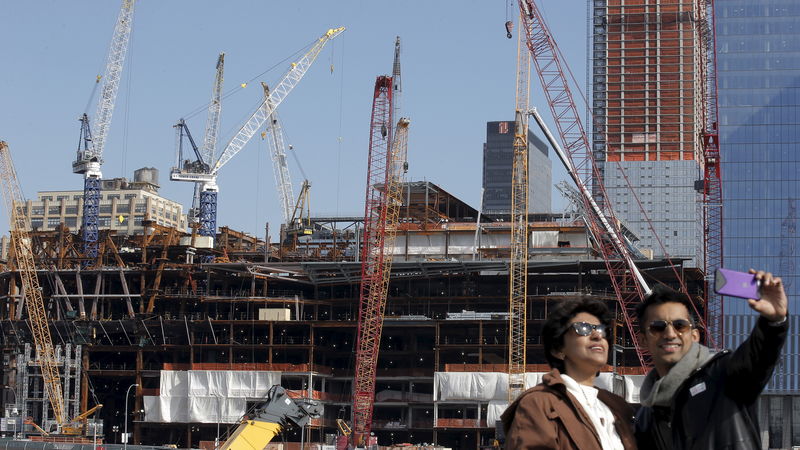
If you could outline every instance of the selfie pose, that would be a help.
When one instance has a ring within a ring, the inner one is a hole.
[[[707,347],[699,344],[700,336],[689,299],[683,294],[658,286],[653,291],[637,309],[643,344],[652,356],[655,368],[645,378],[640,394],[642,406],[635,416],[636,435],[640,448],[657,449],[762,449],[755,407],[758,397],[770,379],[784,343],[788,329],[787,312],[787,299],[780,279],[769,273],[751,270],[752,284],[758,284],[760,299],[742,299],[760,316],[748,339],[734,351],[724,350],[712,355]]]
[[[600,301],[588,299],[563,301],[549,315],[542,329],[544,352],[552,371],[545,375],[542,383],[526,391],[506,409],[501,418],[506,435],[505,449],[636,449],[631,420],[634,412],[624,399],[608,391],[592,386],[597,374],[607,363],[609,346],[607,337],[611,324],[607,307]]]

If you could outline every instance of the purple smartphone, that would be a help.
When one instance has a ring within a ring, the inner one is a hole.
[[[760,284],[755,278],[755,274],[740,272],[722,268],[718,268],[715,273],[715,285],[714,289],[716,293],[723,295],[731,296],[748,299],[760,299]]]

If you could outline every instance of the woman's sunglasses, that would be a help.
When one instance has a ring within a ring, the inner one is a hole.
[[[670,324],[677,333],[682,333],[687,331],[692,328],[692,324],[689,320],[683,319],[677,319],[672,321],[666,320],[657,320],[651,321],[648,325],[648,329],[651,334],[660,334],[664,332]]]
[[[571,326],[576,333],[581,336],[589,336],[592,332],[596,330],[603,339],[606,335],[606,325],[602,324],[592,324],[584,322],[576,322],[571,324]]]

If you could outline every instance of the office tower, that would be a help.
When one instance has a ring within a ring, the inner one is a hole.
[[[796,243],[797,199],[800,194],[800,114],[800,26],[800,3],[793,0],[716,0],[718,91],[723,187],[724,262],[728,268],[740,270],[755,268],[768,270],[782,277],[789,299],[790,336],[784,349],[784,358],[779,365],[762,401],[760,422],[768,431],[770,449],[800,445],[800,363],[797,344],[800,324],[794,314],[798,309],[798,267]],[[728,297],[724,303],[726,347],[735,347],[746,338],[757,318],[743,300]]]
[[[486,142],[484,146],[483,161],[483,213],[490,214],[509,214],[511,209],[512,167],[513,159],[514,121],[502,121],[498,122],[487,122]],[[529,213],[551,213],[552,177],[552,164],[548,154],[548,146],[529,129],[528,135],[529,175]]]

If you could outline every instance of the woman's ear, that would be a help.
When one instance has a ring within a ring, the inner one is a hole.
[[[551,355],[558,359],[563,361],[565,356],[565,354],[560,350],[553,349],[552,351],[551,349]]]

